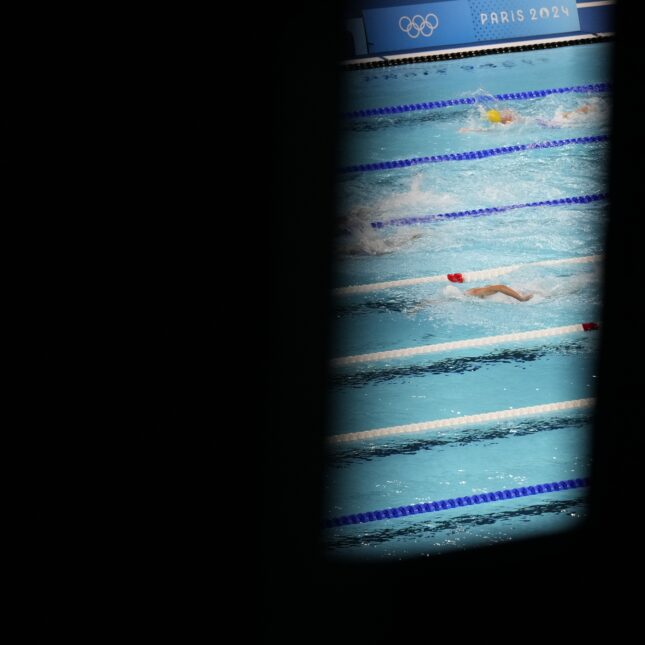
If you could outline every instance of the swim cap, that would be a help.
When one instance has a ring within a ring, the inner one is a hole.
[[[501,115],[498,110],[493,109],[486,111],[486,114],[489,120],[490,121],[494,123],[503,121],[502,120]]]

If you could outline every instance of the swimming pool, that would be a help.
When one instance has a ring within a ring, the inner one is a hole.
[[[339,154],[337,252],[334,268],[333,355],[329,386],[329,426],[324,535],[328,552],[337,558],[400,558],[507,541],[574,527],[585,515],[583,479],[590,473],[589,433],[593,403],[598,332],[582,323],[599,322],[603,239],[607,208],[607,154],[609,143],[609,43],[544,50],[344,73],[345,113]],[[549,494],[517,494],[492,503],[478,495],[570,479],[580,484]],[[503,283],[534,298],[523,303],[498,293],[484,300],[466,296],[466,288]],[[514,110],[516,119],[507,125],[489,123],[481,116],[490,108]],[[396,518],[372,514],[384,509],[413,509]],[[387,107],[385,114],[359,116],[354,111]],[[440,507],[421,506],[441,500],[454,500]]]

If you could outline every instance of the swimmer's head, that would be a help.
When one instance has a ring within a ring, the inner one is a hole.
[[[486,115],[489,121],[493,123],[497,123],[502,121],[502,117],[499,111],[498,111],[494,109],[491,109],[486,112]]]

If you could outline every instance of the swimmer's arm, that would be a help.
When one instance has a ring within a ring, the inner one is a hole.
[[[499,284],[495,285],[488,285],[484,287],[468,289],[465,294],[483,298],[498,293],[502,293],[515,299],[524,302],[532,298],[532,293],[524,296],[506,285]]]

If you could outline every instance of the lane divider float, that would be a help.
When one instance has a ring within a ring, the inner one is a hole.
[[[358,118],[374,116],[381,116],[463,105],[475,104],[481,102],[520,100],[544,97],[554,94],[577,93],[601,93],[611,91],[612,87],[610,83],[599,83],[529,91],[511,93],[497,94],[492,96],[470,97],[416,103],[356,110],[340,114],[345,118]]]
[[[424,164],[487,158],[507,154],[534,149],[553,148],[576,144],[587,144],[607,141],[610,135],[587,136],[506,146],[480,150],[462,152],[411,158],[405,159],[354,165],[339,168],[338,173],[344,173],[363,172],[402,168]]]
[[[590,478],[577,478],[541,484],[519,487],[487,493],[483,493],[430,502],[414,504],[361,513],[340,516],[325,520],[322,526],[329,528],[396,518],[464,507],[486,503],[501,501],[523,497],[586,487],[590,484]]]
[[[327,442],[332,445],[343,443],[407,434],[411,434],[433,430],[439,430],[462,425],[483,423],[552,412],[576,409],[592,406],[595,402],[594,398],[580,399],[516,408],[484,413],[460,416],[422,422],[355,432],[327,436]]]
[[[588,322],[570,325],[490,336],[431,344],[420,346],[347,356],[331,359],[330,363],[334,367],[340,367],[350,365],[410,357],[440,352],[450,351],[467,348],[483,347],[511,342],[518,342],[580,332],[586,332],[599,329],[600,325],[595,322]]]
[[[596,193],[592,194],[523,203],[494,207],[489,207],[456,212],[430,215],[399,218],[383,221],[379,221],[371,222],[372,228],[379,229],[389,226],[405,226],[423,224],[451,219],[456,219],[464,217],[478,217],[491,215],[517,209],[548,206],[553,207],[564,205],[579,204],[584,204],[603,200],[608,197],[608,193]]]

